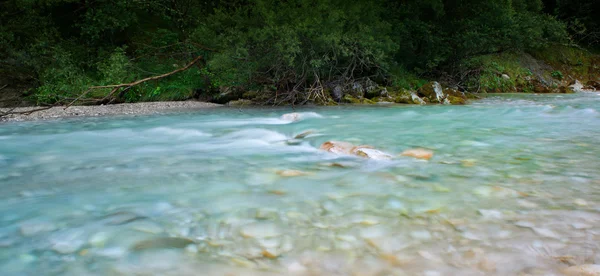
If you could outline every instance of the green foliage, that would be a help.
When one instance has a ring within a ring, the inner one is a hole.
[[[524,67],[520,61],[520,55],[516,53],[504,53],[500,54],[495,54],[480,56],[466,60],[462,64],[466,71],[473,72],[466,81],[470,91],[476,91],[492,93],[516,92],[518,87],[522,88],[527,86],[527,79],[532,76],[532,72]]]
[[[216,93],[224,87],[233,87],[240,90],[294,92],[300,94],[313,87],[367,78],[405,89],[413,89],[425,83],[425,78],[465,68],[481,68],[481,78],[469,80],[472,85],[488,87],[492,90],[510,90],[517,84],[518,76],[525,75],[510,58],[506,61],[492,57],[499,53],[518,52],[542,53],[553,44],[570,42],[568,33],[577,38],[594,33],[598,18],[585,9],[573,7],[560,0],[552,8],[547,0],[417,0],[395,1],[291,0],[287,1],[267,0],[199,1],[187,0],[107,0],[89,1],[67,0],[10,0],[0,2],[0,70],[4,72],[26,67],[36,81],[35,100],[39,103],[52,103],[74,98],[90,86],[121,83],[173,71],[202,54],[204,61],[191,69],[169,77],[134,87],[122,95],[121,101],[144,101],[186,99],[198,92]],[[109,89],[93,91],[88,97],[101,99]],[[596,7],[593,1],[578,0],[582,7]],[[508,74],[511,79],[502,78],[501,74]]]
[[[561,80],[564,78],[564,77],[561,71],[556,70],[556,71],[551,72],[551,76],[556,79]]]

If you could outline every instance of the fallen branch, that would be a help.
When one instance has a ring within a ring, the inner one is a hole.
[[[30,110],[24,111],[13,111],[17,108],[12,108],[5,112],[0,111],[0,118],[3,117],[10,115],[29,115],[35,112],[49,109],[53,107],[54,106],[46,106],[48,107],[44,107]]]
[[[91,91],[97,89],[101,89],[112,88],[111,92],[100,101],[104,101],[110,98],[122,88],[124,88],[123,92],[128,90],[135,86],[143,83],[149,81],[161,79],[172,75],[189,69],[195,64],[202,59],[202,56],[197,56],[194,60],[183,67],[167,73],[160,75],[146,78],[129,83],[111,85],[95,86],[90,87],[83,93],[71,102],[65,106],[65,109],[69,107],[86,95]]]

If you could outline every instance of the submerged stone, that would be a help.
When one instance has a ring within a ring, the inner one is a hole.
[[[186,238],[174,237],[159,237],[154,239],[144,240],[139,242],[133,245],[131,248],[132,251],[138,251],[158,249],[179,248],[179,249],[187,247],[189,245],[194,243],[194,241],[190,239]]]
[[[410,150],[406,150],[400,154],[402,155],[400,156],[404,156],[413,157],[419,159],[429,160],[430,159],[433,157],[433,151],[425,149],[408,149]]]

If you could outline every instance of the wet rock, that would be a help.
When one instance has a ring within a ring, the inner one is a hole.
[[[355,147],[353,144],[347,142],[337,141],[327,141],[320,146],[320,149],[323,150],[333,153],[338,154],[351,154],[352,149]]]
[[[141,241],[133,245],[131,248],[132,251],[138,251],[158,249],[179,248],[184,248],[191,244],[195,242],[192,240],[187,238],[175,237],[159,237],[155,238]]]
[[[413,157],[419,159],[429,160],[430,159],[433,157],[433,151],[425,149],[408,149],[410,150],[406,150],[400,154],[402,155],[400,156],[404,156]]]
[[[392,156],[388,154],[378,150],[369,148],[356,148],[352,151],[355,155],[371,159],[378,160],[388,160],[392,159]]]
[[[289,139],[284,142],[288,145],[293,146],[294,146],[302,144],[303,141],[299,139]]]
[[[294,139],[303,139],[310,135],[314,134],[317,132],[313,130],[306,130],[308,131],[304,131],[294,136]]]
[[[373,148],[374,147],[364,145],[356,146],[352,144],[347,142],[335,141],[327,141],[320,146],[320,149],[333,153],[338,154],[354,155],[371,159],[378,160],[387,160],[392,158],[392,156],[388,154]]]
[[[56,231],[57,227],[56,225],[50,222],[39,222],[31,221],[29,222],[25,222],[20,225],[20,233],[25,237],[31,237],[40,234],[40,233]]]
[[[572,266],[562,270],[563,273],[568,276],[596,276],[600,275],[600,265],[598,264],[583,264],[585,265],[573,266]]]

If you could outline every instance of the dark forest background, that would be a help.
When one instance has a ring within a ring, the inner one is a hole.
[[[433,78],[463,90],[492,91],[504,88],[496,73],[518,75],[520,68],[511,68],[512,61],[521,62],[522,54],[551,61],[557,56],[579,57],[595,53],[600,45],[600,0],[436,0],[364,1],[330,0],[240,0],[218,1],[170,0],[10,0],[0,2],[0,77],[6,89],[0,93],[16,93],[19,98],[29,103],[50,104],[72,101],[91,86],[125,83],[183,68],[197,57],[202,58],[187,70],[156,81],[148,81],[119,93],[117,101],[126,102],[199,98],[208,100],[234,90],[273,104],[272,94],[293,93],[299,97],[315,89],[327,90],[336,85],[347,86],[357,80],[369,79],[381,85],[414,90]],[[112,90],[108,88],[92,90],[80,100],[101,98]],[[556,78],[566,72],[555,71]]]

